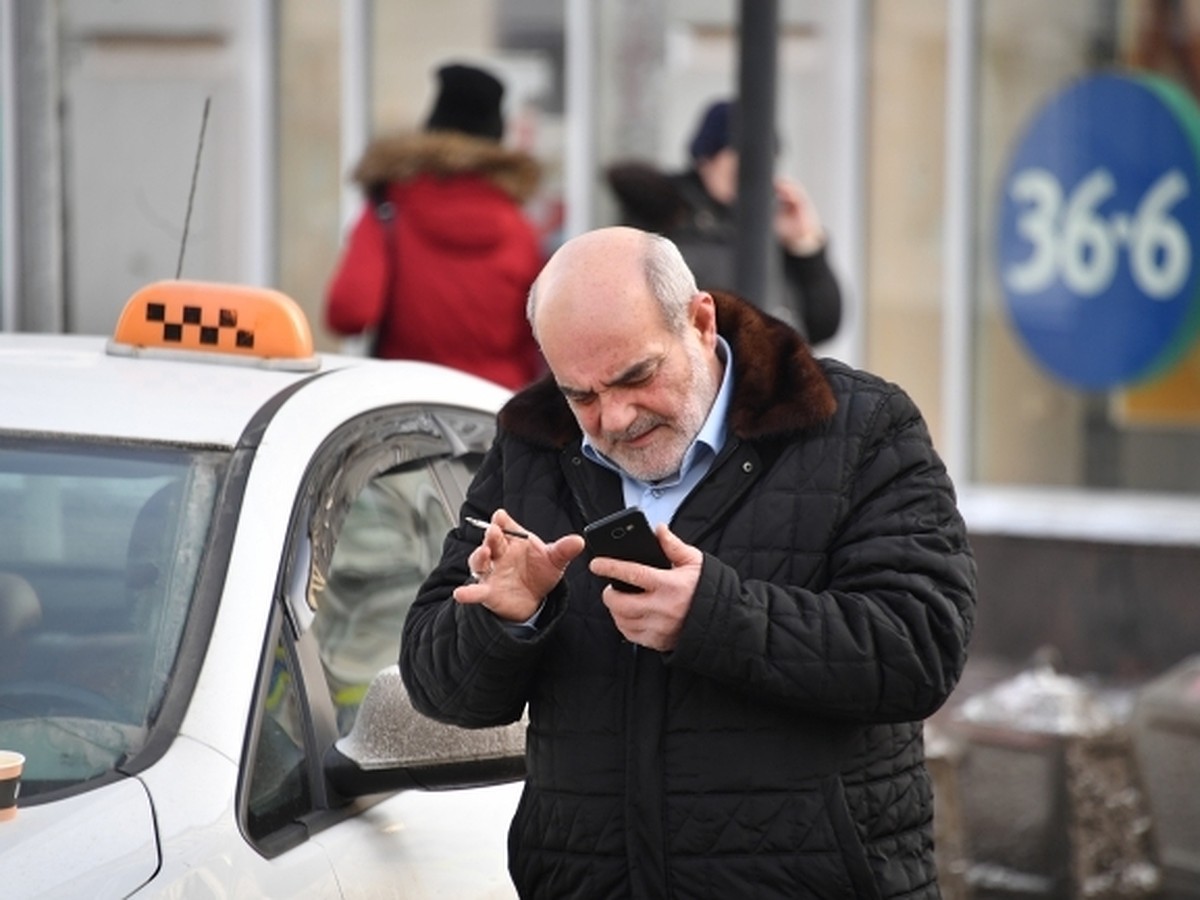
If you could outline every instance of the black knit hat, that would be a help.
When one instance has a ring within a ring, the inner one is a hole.
[[[733,144],[733,132],[736,107],[731,101],[718,101],[711,104],[704,113],[689,146],[691,156],[695,160],[709,159]]]
[[[501,139],[504,127],[501,111],[501,102],[504,90],[502,83],[489,73],[474,67],[458,64],[449,64],[438,69],[439,93],[425,126],[426,131],[443,130],[456,131],[479,137],[497,140]]]
[[[737,150],[738,124],[738,105],[736,101],[723,100],[714,102],[708,107],[703,115],[689,146],[689,151],[693,160],[697,162],[712,158],[729,146]],[[773,136],[774,152],[779,153],[781,142],[778,133]]]

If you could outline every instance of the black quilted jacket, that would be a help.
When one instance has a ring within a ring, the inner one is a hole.
[[[467,577],[466,559],[478,532],[449,534],[442,562],[425,583],[405,623],[400,666],[415,707],[436,718],[473,728],[514,721],[529,704],[526,787],[509,835],[511,874],[523,898],[814,898],[937,897],[930,780],[924,762],[921,721],[945,702],[961,672],[974,615],[975,568],[950,482],[914,403],[896,386],[833,361],[816,361],[794,331],[729,295],[718,295],[718,327],[733,348],[735,371],[730,438],[721,457],[674,517],[671,529],[707,554],[692,608],[674,652],[659,654],[624,642],[600,600],[601,583],[577,559],[543,609],[536,638],[515,638],[486,609],[455,604],[449,593]],[[552,382],[543,381],[516,395],[501,412],[499,437],[470,490],[464,513],[486,517],[500,506],[549,541],[623,505],[617,477],[581,456],[578,427]]]

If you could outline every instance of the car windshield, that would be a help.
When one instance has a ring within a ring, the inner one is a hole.
[[[85,441],[0,441],[0,747],[21,751],[27,757],[22,798],[102,777],[143,748],[170,680],[190,604],[226,453]]]

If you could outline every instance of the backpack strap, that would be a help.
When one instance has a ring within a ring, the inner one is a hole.
[[[384,252],[387,265],[387,276],[383,309],[371,343],[370,356],[380,358],[379,349],[383,336],[389,333],[391,323],[395,316],[396,294],[398,274],[398,261],[396,257],[396,225],[397,211],[395,203],[388,198],[386,181],[371,186],[368,195],[375,216],[383,227],[385,240]]]

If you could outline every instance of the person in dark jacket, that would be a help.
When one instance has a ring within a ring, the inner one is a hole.
[[[533,196],[541,177],[540,166],[529,154],[503,146],[502,84],[489,73],[471,66],[452,64],[438,69],[439,93],[422,132],[381,137],[370,143],[353,174],[367,198],[327,288],[323,321],[333,333],[350,336],[375,331],[375,356],[431,361],[476,374],[510,388],[525,386],[545,370],[524,314],[525,297],[544,260],[537,232],[521,206]]]
[[[497,438],[470,486],[462,515],[404,622],[399,662],[403,678],[417,711],[470,729],[514,722],[527,710],[526,783],[509,832],[510,875],[523,898],[938,898],[932,839],[932,791],[923,751],[922,721],[945,703],[963,670],[975,611],[975,567],[952,484],[917,408],[900,387],[831,359],[817,360],[797,331],[732,294],[699,291],[676,246],[661,236],[615,226],[579,235],[558,249],[533,286],[528,312],[551,374],[511,398],[499,413]],[[583,555],[585,524],[632,504],[646,510],[671,569]],[[645,590],[626,594],[608,585],[615,578]],[[482,531],[464,517],[490,520]]]
[[[606,178],[619,204],[622,224],[663,234],[677,243],[702,289],[734,290],[736,209],[739,155],[735,143],[737,104],[723,99],[707,107],[689,144],[690,165],[685,171],[668,173],[640,160],[624,160],[607,167]],[[775,177],[776,209],[773,222],[779,253],[769,260],[766,298],[758,298],[769,312],[794,325],[813,345],[829,340],[837,333],[842,319],[843,295],[827,257],[827,236],[816,209],[802,184],[782,176]]]

